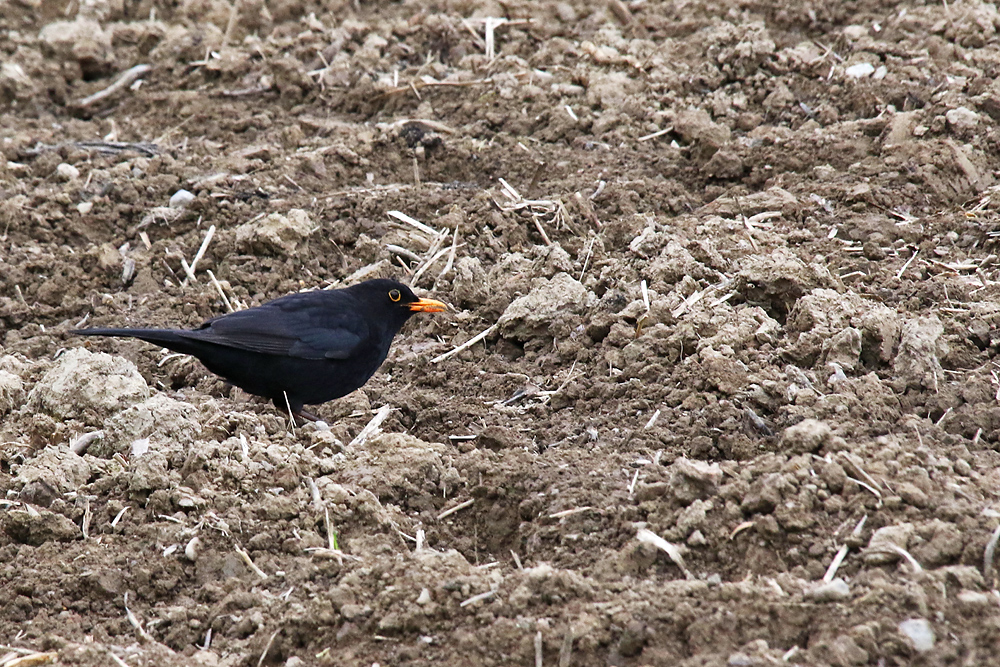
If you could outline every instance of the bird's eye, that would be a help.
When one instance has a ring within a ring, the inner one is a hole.
[[[390,299],[394,302],[398,302],[401,298],[401,294],[398,290],[394,289],[390,290],[388,294]]]

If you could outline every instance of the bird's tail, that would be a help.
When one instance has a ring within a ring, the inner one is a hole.
[[[135,338],[165,347],[172,350],[188,354],[192,353],[193,341],[181,335],[180,331],[168,329],[117,328],[92,328],[72,330],[69,333],[87,336],[103,336]]]

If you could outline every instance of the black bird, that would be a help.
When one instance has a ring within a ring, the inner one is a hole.
[[[392,340],[409,318],[417,312],[440,312],[447,309],[446,304],[435,300],[418,298],[407,285],[391,280],[375,279],[337,290],[322,290],[291,294],[258,306],[211,319],[196,329],[91,328],[71,331],[76,334],[138,338],[198,358],[209,370],[249,393],[269,398],[282,411],[288,409],[299,418],[316,420],[315,416],[303,411],[304,404],[320,404],[343,396],[363,386],[386,359]]]

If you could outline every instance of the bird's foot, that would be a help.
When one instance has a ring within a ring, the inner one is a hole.
[[[317,422],[322,420],[317,416],[304,410],[300,410],[298,411],[293,411],[292,414],[296,419],[298,426],[302,426],[309,422]]]

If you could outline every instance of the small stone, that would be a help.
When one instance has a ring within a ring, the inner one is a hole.
[[[256,253],[289,255],[297,249],[300,243],[314,231],[314,226],[307,213],[300,209],[290,209],[287,214],[273,213],[261,220],[246,223],[236,228],[236,244],[239,249]]]
[[[94,205],[93,202],[82,202],[76,206],[78,211],[82,215],[86,215],[92,210]]]
[[[832,439],[832,428],[825,422],[809,418],[785,429],[782,436],[780,446],[784,451],[795,454],[816,453]]]
[[[193,202],[195,198],[194,194],[184,189],[181,189],[174,193],[169,200],[169,207],[174,208],[185,208]]]
[[[902,482],[897,485],[897,492],[904,502],[912,506],[920,508],[928,506],[929,500],[928,494],[915,485],[909,482]]]
[[[902,621],[898,626],[901,633],[915,651],[922,653],[929,651],[933,648],[935,641],[935,635],[933,629],[928,621],[922,618],[915,618]]]
[[[954,131],[965,132],[974,130],[978,124],[979,120],[979,115],[975,112],[965,107],[959,107],[945,112],[945,117],[948,127]]]
[[[968,590],[962,590],[957,594],[957,599],[961,607],[971,611],[985,608],[992,605],[992,600],[990,595],[984,592]]]
[[[845,74],[849,77],[857,79],[870,77],[875,71],[875,67],[868,63],[860,63],[847,67],[845,70]]]
[[[842,31],[843,36],[849,41],[854,42],[868,35],[868,29],[863,26],[855,24],[852,24],[844,27]]]
[[[64,181],[71,181],[79,178],[80,174],[79,169],[72,165],[67,163],[60,163],[55,170],[57,176]]]
[[[837,578],[832,581],[827,583],[822,583],[807,593],[806,597],[817,602],[839,602],[849,599],[850,595],[850,589],[847,583],[841,578]]]

